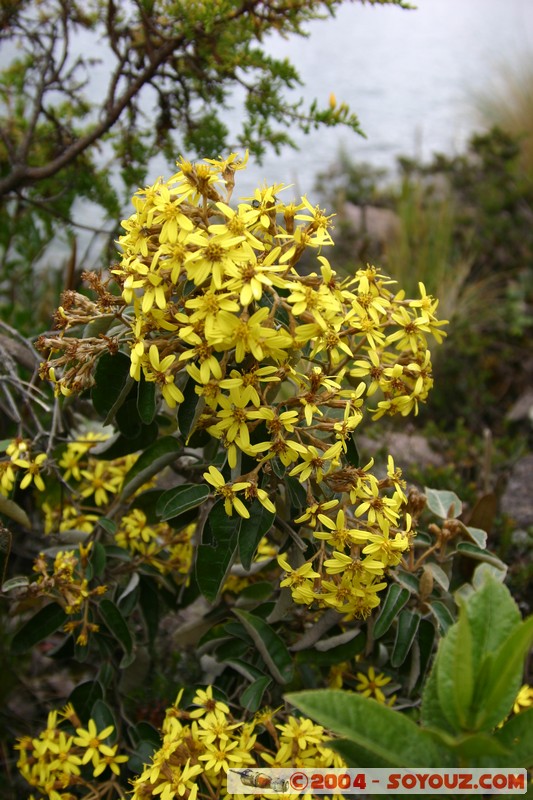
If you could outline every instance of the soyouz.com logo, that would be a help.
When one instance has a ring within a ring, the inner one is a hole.
[[[403,794],[473,794],[481,791],[485,794],[526,794],[528,777],[526,769],[416,769],[365,769],[343,768],[337,769],[248,768],[228,770],[227,794],[329,794],[356,795],[388,793]]]

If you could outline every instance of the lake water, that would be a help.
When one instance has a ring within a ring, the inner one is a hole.
[[[495,85],[502,65],[518,65],[521,58],[533,58],[533,0],[418,0],[416,11],[407,11],[394,7],[347,4],[339,9],[336,18],[311,23],[309,39],[294,37],[287,41],[272,39],[267,48],[274,56],[290,58],[297,68],[305,85],[300,93],[310,102],[315,97],[326,106],[330,92],[334,92],[338,102],[346,102],[359,117],[366,139],[339,128],[316,131],[307,136],[295,134],[300,151],[285,150],[280,157],[268,154],[262,167],[254,165],[239,175],[238,194],[247,194],[258,181],[294,183],[295,191],[312,193],[316,174],[333,161],[341,145],[355,160],[393,169],[398,154],[428,158],[434,151],[458,152],[478,125],[475,108],[475,97]]]
[[[309,23],[309,38],[291,37],[287,40],[271,37],[265,47],[272,56],[290,59],[299,72],[304,85],[293,94],[304,97],[307,105],[315,98],[325,107],[331,92],[358,114],[366,139],[342,128],[314,131],[308,136],[291,131],[301,150],[284,149],[280,156],[268,152],[262,165],[250,162],[247,170],[238,174],[234,198],[250,195],[259,183],[291,183],[294,187],[283,195],[286,201],[305,192],[314,201],[316,175],[333,162],[341,145],[353,159],[393,169],[399,155],[429,158],[434,151],[451,153],[459,151],[477,125],[474,100],[476,93],[490,91],[502,64],[520,64],[520,58],[533,58],[533,0],[418,0],[418,8],[413,11],[348,2],[339,8],[336,17]],[[88,95],[99,99],[108,76],[104,52],[95,41],[88,42],[79,37],[78,47],[104,59],[93,67]],[[77,210],[79,220],[108,228],[98,207],[83,201]],[[168,177],[175,171],[175,164],[156,157],[150,165],[148,179],[151,183],[160,175]],[[82,261],[88,268],[99,252],[99,243],[81,232],[79,252],[92,241]],[[240,127],[238,101],[226,117],[234,136]],[[5,51],[0,63],[10,55]]]

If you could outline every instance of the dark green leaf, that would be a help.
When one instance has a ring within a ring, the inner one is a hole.
[[[435,625],[429,620],[423,618],[420,622],[417,639],[419,647],[419,659],[420,657],[419,669],[418,686],[422,685],[429,664],[433,653],[433,648],[436,636],[436,630]]]
[[[136,747],[143,741],[148,742],[155,748],[159,748],[161,740],[160,736],[156,728],[149,723],[143,721],[131,728],[129,732],[134,746]]]
[[[363,652],[366,642],[366,636],[363,631],[349,641],[326,650],[318,650],[314,648],[299,651],[296,656],[297,663],[308,664],[314,664],[318,666],[331,666],[351,659]]]
[[[443,766],[441,753],[429,735],[420,729],[417,724],[406,716],[370,698],[338,690],[321,690],[300,692],[286,695],[285,699],[323,726],[354,744],[354,755],[360,747],[361,752],[368,761],[365,766],[409,767],[415,764],[420,767]]]
[[[287,489],[291,507],[295,510],[297,510],[305,508],[307,504],[307,493],[305,488],[297,478],[288,476],[285,479],[285,485]]]
[[[359,467],[360,461],[360,457],[356,443],[354,434],[347,439],[346,445],[346,458],[349,464],[354,467]]]
[[[100,601],[98,608],[99,613],[103,621],[111,633],[117,640],[128,655],[132,654],[133,645],[133,641],[131,633],[127,623],[121,612],[113,602],[105,598]]]
[[[206,521],[203,536],[203,542],[198,548],[196,563],[196,578],[201,593],[211,602],[215,601],[236,556],[240,529],[242,518],[236,514],[230,517],[225,513],[223,500],[219,500],[212,508]]]
[[[83,724],[86,725],[90,717],[93,706],[97,700],[103,699],[104,694],[102,686],[99,681],[87,681],[77,686],[71,693],[68,699],[73,706]]]
[[[60,606],[54,602],[42,608],[29,620],[20,628],[14,636],[11,645],[11,651],[16,655],[26,652],[62,627],[69,617]]]
[[[130,394],[123,403],[116,413],[115,418],[115,425],[123,436],[130,440],[137,440],[140,436],[143,430],[144,426],[138,414],[135,394],[130,392]]]
[[[118,527],[116,522],[112,520],[105,517],[100,517],[98,520],[98,525],[100,525],[106,532],[112,536],[114,536],[116,532]]]
[[[417,633],[421,617],[419,613],[404,608],[399,614],[396,632],[396,636],[391,657],[391,665],[395,668],[399,667],[406,659]]]
[[[205,407],[205,399],[197,394],[195,390],[197,383],[190,377],[183,390],[184,399],[178,408],[177,417],[178,428],[184,439],[187,441],[194,430],[198,419]]]
[[[210,493],[210,488],[204,484],[183,484],[166,491],[161,495],[157,503],[156,512],[159,518],[164,521],[171,519],[201,505],[206,500]]]
[[[229,659],[225,659],[225,663],[236,671],[248,681],[252,682],[264,675],[264,672],[251,664],[249,662],[239,658],[231,658]]]
[[[268,688],[272,682],[271,678],[267,676],[263,676],[258,678],[243,691],[240,697],[240,702],[243,708],[247,710],[250,713],[255,713],[261,705],[264,693]]]
[[[119,352],[114,355],[105,352],[97,362],[94,378],[95,382],[91,392],[91,396],[94,407],[98,414],[104,418],[106,424],[113,420],[115,414],[125,400],[133,384],[133,379],[129,376],[130,360],[124,353]]]
[[[4,581],[6,574],[7,567],[11,550],[12,540],[12,533],[0,523],[0,588],[2,591],[6,591]]]
[[[410,593],[408,589],[395,583],[391,583],[388,588],[387,593],[382,602],[380,612],[373,629],[373,638],[378,639],[386,633],[394,620],[410,598]]]
[[[125,476],[122,493],[123,498],[127,497],[134,493],[137,489],[162,470],[166,466],[174,461],[183,450],[180,444],[173,436],[166,436],[157,440],[144,451],[133,466]]]
[[[419,578],[415,575],[411,573],[405,571],[398,568],[395,570],[395,574],[396,582],[408,589],[410,593],[414,593],[417,594],[419,590]]]
[[[251,584],[240,591],[235,602],[236,607],[244,607],[242,608],[252,607],[270,598],[274,590],[274,587],[272,583],[267,581],[259,581],[259,582]]]
[[[429,607],[437,622],[441,633],[445,634],[449,627],[454,624],[455,620],[450,610],[443,602],[435,600],[430,602]]]
[[[456,550],[459,553],[470,558],[491,564],[501,569],[506,569],[506,565],[495,555],[476,545],[469,542],[460,542],[457,546]]]
[[[234,613],[244,626],[246,630],[253,640],[267,667],[274,678],[279,683],[284,684],[290,682],[293,676],[293,665],[291,656],[285,644],[279,635],[261,618],[242,610],[234,609]]]
[[[249,570],[256,550],[258,545],[261,540],[271,528],[275,518],[275,514],[269,511],[262,505],[258,499],[255,499],[249,507],[250,515],[250,519],[243,519],[240,528],[238,543],[240,560],[245,570]]]
[[[104,546],[99,542],[93,542],[90,558],[90,563],[92,570],[92,577],[98,578],[102,576],[104,572],[107,558]],[[101,520],[99,520],[100,524]]]
[[[156,385],[154,381],[150,382],[145,379],[144,374],[141,374],[141,379],[138,384],[137,389],[137,400],[136,404],[137,412],[142,423],[148,425],[154,420],[157,408],[156,395]]]
[[[160,594],[152,579],[143,576],[140,579],[140,595],[139,602],[141,612],[144,618],[146,628],[150,641],[153,642],[158,630],[160,615]]]

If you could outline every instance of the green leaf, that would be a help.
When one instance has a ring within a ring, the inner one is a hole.
[[[296,656],[296,662],[303,664],[313,664],[319,666],[328,666],[335,665],[348,660],[363,652],[366,642],[366,636],[364,632],[360,632],[349,641],[326,650],[319,650],[315,647],[299,651]]]
[[[6,591],[4,580],[6,575],[12,544],[12,533],[0,523],[0,591]]]
[[[133,641],[131,632],[126,621],[118,607],[111,601],[105,598],[99,602],[98,609],[100,616],[112,635],[117,639],[127,655],[131,655],[133,648]]]
[[[197,394],[195,390],[197,385],[193,379],[189,378],[183,390],[184,399],[178,408],[177,417],[178,428],[186,442],[195,429],[198,420],[205,407],[205,399]]]
[[[433,578],[438,585],[446,592],[449,588],[450,580],[448,576],[440,566],[434,562],[429,562],[424,565],[424,569],[430,572]]]
[[[241,524],[238,541],[239,553],[240,560],[245,570],[249,570],[256,550],[258,545],[261,540],[271,528],[275,518],[275,514],[269,511],[262,505],[258,499],[255,499],[249,507],[250,515],[250,519],[243,519]]]
[[[159,498],[156,507],[156,512],[159,518],[163,521],[173,518],[189,510],[197,507],[203,503],[210,494],[210,488],[204,484],[184,484],[165,491]]]
[[[354,434],[347,439],[346,445],[346,458],[349,464],[354,467],[359,467],[360,463],[360,455],[356,443]]]
[[[472,637],[473,668],[475,675],[479,673],[480,665],[487,656],[492,655],[499,649],[510,633],[521,621],[520,612],[509,591],[502,583],[496,580],[491,576],[487,576],[484,584],[476,591],[471,594],[465,605],[465,610],[469,620]]]
[[[72,704],[82,723],[86,725],[90,717],[93,706],[96,701],[103,699],[104,693],[102,685],[97,681],[87,681],[78,685],[71,693],[68,699]]]
[[[373,637],[377,639],[381,638],[388,630],[394,620],[410,598],[410,593],[408,589],[392,582],[388,588],[387,593],[382,602],[380,612],[373,629]]]
[[[236,556],[239,534],[242,518],[236,514],[230,517],[225,513],[223,500],[219,500],[212,508],[206,521],[203,534],[203,543],[198,546],[196,562],[196,579],[201,593],[211,602],[215,601]]]
[[[457,545],[456,552],[470,558],[491,564],[502,570],[506,569],[506,565],[498,557],[482,548],[469,542],[461,542]]]
[[[487,534],[484,530],[477,528],[464,526],[464,530],[469,537],[476,545],[482,549],[486,549],[487,538]]]
[[[30,583],[28,576],[14,576],[14,577],[4,582],[1,586],[1,591],[6,593],[13,590],[28,587]]]
[[[419,613],[404,608],[399,614],[395,640],[391,656],[391,665],[396,668],[403,664],[409,653],[418,630],[421,618]]]
[[[422,685],[429,664],[433,653],[433,648],[436,636],[436,628],[432,621],[425,619],[421,619],[417,637],[419,648],[419,668],[420,672],[417,681],[418,686]]]
[[[258,678],[243,691],[240,697],[241,706],[250,713],[255,713],[261,705],[264,693],[268,688],[272,682],[271,678],[267,676],[263,676]]]
[[[516,626],[499,648],[492,660],[490,672],[476,697],[478,713],[475,718],[476,730],[490,730],[500,723],[510,712],[521,685],[525,658],[533,642],[533,615]]]
[[[494,736],[482,733],[475,734],[458,738],[452,748],[458,758],[458,763],[466,764],[470,767],[482,766],[486,758],[489,758],[491,766],[497,766],[499,759],[507,759],[511,754],[509,750],[495,740]]]
[[[472,703],[475,681],[475,677],[472,650],[472,632],[465,609],[461,607],[458,622],[449,628],[445,637],[441,640],[436,658],[437,680],[437,688],[440,705],[452,728],[458,732],[469,729],[469,713]]]
[[[276,681],[281,684],[285,684],[291,681],[293,676],[293,665],[291,656],[285,644],[279,635],[263,619],[243,610],[234,609],[233,612],[241,622],[255,644],[267,667]]]
[[[434,663],[433,667],[426,681],[422,694],[421,721],[426,728],[432,729],[452,734],[455,733],[455,729],[450,725],[441,705],[438,694],[438,664]]]
[[[429,604],[430,611],[434,616],[438,623],[441,634],[445,634],[450,626],[454,624],[455,620],[452,613],[449,609],[443,602],[436,600],[432,600]]]
[[[137,387],[137,393],[136,408],[140,419],[145,425],[149,425],[155,418],[157,408],[156,395],[156,384],[152,381],[147,381],[141,372],[141,379]]]
[[[427,501],[428,508],[437,516],[442,519],[456,518],[462,513],[462,502],[454,492],[446,490],[436,490],[425,487],[424,491]]]
[[[17,631],[13,638],[11,645],[11,650],[13,654],[17,655],[28,651],[35,645],[42,641],[55,632],[68,620],[68,616],[58,604],[54,603],[50,603],[41,609]]]
[[[493,735],[494,740],[510,751],[509,759],[498,760],[493,766],[507,766],[513,768],[530,768],[533,764],[533,707],[529,707],[513,717],[500,728],[495,731]]]
[[[166,436],[157,440],[144,451],[133,466],[125,476],[122,493],[122,499],[126,498],[133,494],[136,490],[164,468],[175,460],[182,451],[182,447],[178,441],[172,436]]]
[[[97,578],[103,575],[106,565],[107,557],[105,547],[100,542],[94,541],[90,556],[90,563],[92,572],[92,576]]]
[[[101,526],[109,535],[113,536],[116,534],[118,527],[116,522],[112,520],[105,517],[100,517],[97,524]]]
[[[293,509],[297,510],[305,508],[307,504],[307,491],[297,478],[288,476],[284,480],[291,506]],[[283,473],[282,475],[277,477],[283,477]]]
[[[3,514],[19,524],[27,530],[31,530],[31,522],[26,512],[14,501],[0,494],[0,514]]]
[[[153,642],[157,634],[159,625],[161,596],[156,587],[153,580],[143,576],[140,579],[140,591],[139,604],[141,612],[144,618],[146,629],[150,642]]]
[[[130,360],[123,352],[118,352],[114,355],[105,352],[98,360],[94,375],[95,383],[91,392],[91,398],[95,409],[100,416],[104,418],[105,425],[112,421],[117,411],[125,400],[133,384],[133,379],[129,376]]]
[[[442,766],[442,754],[428,734],[420,729],[418,725],[406,716],[372,699],[357,694],[336,690],[321,690],[286,694],[285,699],[323,726],[352,743],[354,747],[352,753],[355,758],[360,751],[366,767],[382,766],[393,767],[409,767],[415,764],[420,767]]]

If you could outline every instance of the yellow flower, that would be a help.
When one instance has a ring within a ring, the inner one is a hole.
[[[231,516],[234,508],[240,516],[247,519],[250,517],[250,513],[239,498],[236,496],[236,492],[246,490],[250,485],[250,481],[242,482],[226,483],[222,475],[216,467],[210,466],[208,472],[203,473],[203,478],[215,488],[215,493],[221,495],[224,499],[224,507],[227,515]]]
[[[40,470],[47,458],[46,453],[42,453],[29,460],[18,458],[14,461],[15,465],[26,470],[26,473],[22,479],[20,485],[20,489],[25,489],[33,482],[36,488],[40,491],[45,491],[45,484],[40,474]]]
[[[356,676],[359,682],[356,686],[357,691],[366,697],[374,697],[379,703],[385,703],[386,698],[381,689],[391,682],[391,678],[386,676],[382,673],[376,674],[374,667],[370,666],[366,674],[362,672],[358,672]]]
[[[521,688],[515,700],[513,707],[513,712],[517,714],[529,707],[533,706],[533,687],[531,687],[527,684],[524,684]]]
[[[82,760],[82,764],[86,764],[91,760],[95,768],[101,761],[102,755],[106,755],[102,748],[109,750],[109,747],[105,745],[105,741],[114,731],[114,725],[109,725],[98,733],[95,721],[89,718],[87,730],[81,727],[76,729],[77,736],[74,739],[74,743],[85,750]]]
[[[198,718],[208,713],[217,713],[225,715],[229,714],[229,708],[226,703],[213,697],[213,686],[209,686],[204,690],[198,689],[192,700],[192,704],[200,707],[190,712],[189,716],[192,718]],[[176,705],[179,704],[177,700]]]

